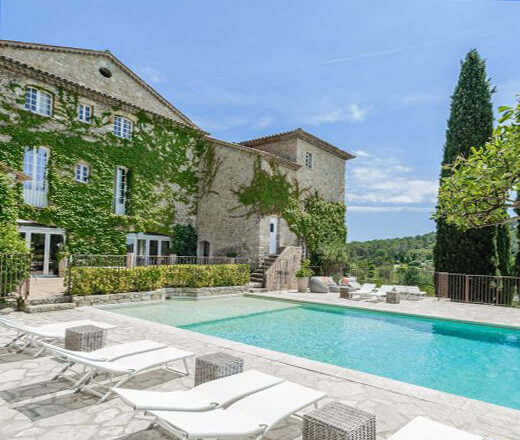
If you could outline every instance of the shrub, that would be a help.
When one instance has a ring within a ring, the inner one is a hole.
[[[310,260],[306,259],[304,259],[301,264],[301,268],[296,271],[295,276],[298,278],[302,278],[311,277],[314,273],[310,267]]]
[[[68,270],[65,282],[70,284],[70,294],[78,295],[104,294],[155,290],[164,287],[219,287],[241,285],[247,284],[249,280],[249,265],[224,264],[226,265],[186,265],[148,266],[132,268],[109,268],[73,267]]]

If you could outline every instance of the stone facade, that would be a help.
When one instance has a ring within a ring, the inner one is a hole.
[[[241,209],[234,210],[238,203],[234,190],[240,186],[249,184],[253,176],[253,168],[256,158],[261,157],[264,166],[273,161],[292,179],[297,179],[302,187],[312,192],[316,191],[325,199],[336,202],[343,202],[345,197],[345,161],[353,156],[302,130],[298,130],[235,144],[207,137],[216,145],[217,159],[221,164],[213,184],[213,193],[207,195],[200,201],[197,216],[191,216],[188,211],[188,204],[176,203],[176,223],[190,223],[195,225],[198,233],[199,255],[222,256],[231,253],[250,258],[254,263],[273,253],[270,244],[271,238],[271,222],[269,218],[244,217]],[[17,97],[23,100],[24,86],[30,85],[42,88],[56,94],[60,87],[76,92],[83,103],[92,105],[98,115],[115,106],[120,107],[119,114],[134,121],[136,112],[143,111],[166,117],[177,122],[198,128],[183,114],[142,80],[108,51],[100,51],[4,41],[0,41],[0,87],[4,88],[13,81],[22,86]],[[283,219],[277,219],[276,253],[283,248],[299,244]],[[51,129],[58,125],[60,108],[55,108],[53,114],[48,123]],[[311,153],[313,157],[313,168],[306,167],[306,153]],[[100,67],[110,71],[109,79],[100,73]],[[112,130],[110,125],[98,130]]]
[[[214,186],[216,192],[201,203],[197,219],[197,228],[199,232],[199,239],[209,242],[211,255],[223,255],[227,252],[236,250],[240,255],[251,258],[254,263],[262,260],[269,254],[270,228],[269,218],[243,218],[241,210],[231,211],[238,205],[234,192],[240,185],[248,185],[253,177],[253,166],[258,153],[263,159],[263,165],[267,167],[267,161],[278,159],[277,164],[283,172],[287,174],[290,180],[296,179],[302,189],[307,188],[309,193],[319,192],[320,196],[329,201],[343,203],[345,198],[345,162],[353,156],[319,139],[300,129],[294,131],[240,143],[251,150],[238,149],[236,144],[225,143],[220,141],[216,142],[218,155],[222,164]],[[299,244],[297,238],[290,230],[284,219],[280,218],[277,221],[277,244],[278,250]],[[306,165],[306,153],[312,154],[312,168]]]

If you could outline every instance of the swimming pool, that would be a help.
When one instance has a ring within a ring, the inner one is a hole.
[[[171,300],[158,304],[112,307],[111,311],[202,333],[348,368],[500,405],[520,409],[520,330],[509,329],[356,309],[244,297],[230,297],[205,300]]]

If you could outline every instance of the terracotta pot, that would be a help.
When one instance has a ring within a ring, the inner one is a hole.
[[[304,293],[308,291],[309,283],[309,277],[297,277],[297,282],[298,292]]]

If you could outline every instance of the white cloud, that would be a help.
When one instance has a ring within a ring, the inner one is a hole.
[[[269,117],[261,117],[257,119],[250,119],[242,117],[224,117],[221,119],[208,119],[196,117],[192,120],[203,129],[208,130],[223,131],[239,127],[246,127],[258,129],[264,129],[273,124],[273,118]]]
[[[337,107],[331,108],[312,114],[302,116],[301,119],[306,123],[312,125],[319,125],[328,123],[345,122],[363,122],[365,119],[370,109],[367,107],[363,108],[357,104],[350,104],[345,107]]]
[[[256,126],[259,128],[266,128],[273,124],[273,118],[269,117],[262,117],[257,121]]]
[[[157,69],[150,66],[142,66],[135,69],[137,73],[141,76],[147,81],[151,83],[161,83],[166,81],[167,77],[165,73]]]
[[[350,205],[347,209],[348,212],[372,213],[387,212],[433,212],[435,208],[431,207],[421,207],[399,206],[370,206]]]
[[[347,198],[349,202],[353,202],[360,206],[366,204],[367,210],[374,208],[374,204],[386,206],[397,205],[431,204],[435,203],[438,189],[438,181],[434,179],[428,179],[414,176],[414,169],[401,163],[395,158],[368,157],[360,155],[357,160],[359,165],[353,163],[349,176],[347,191]]]
[[[358,157],[369,157],[373,156],[369,153],[363,150],[357,150],[352,153]]]

